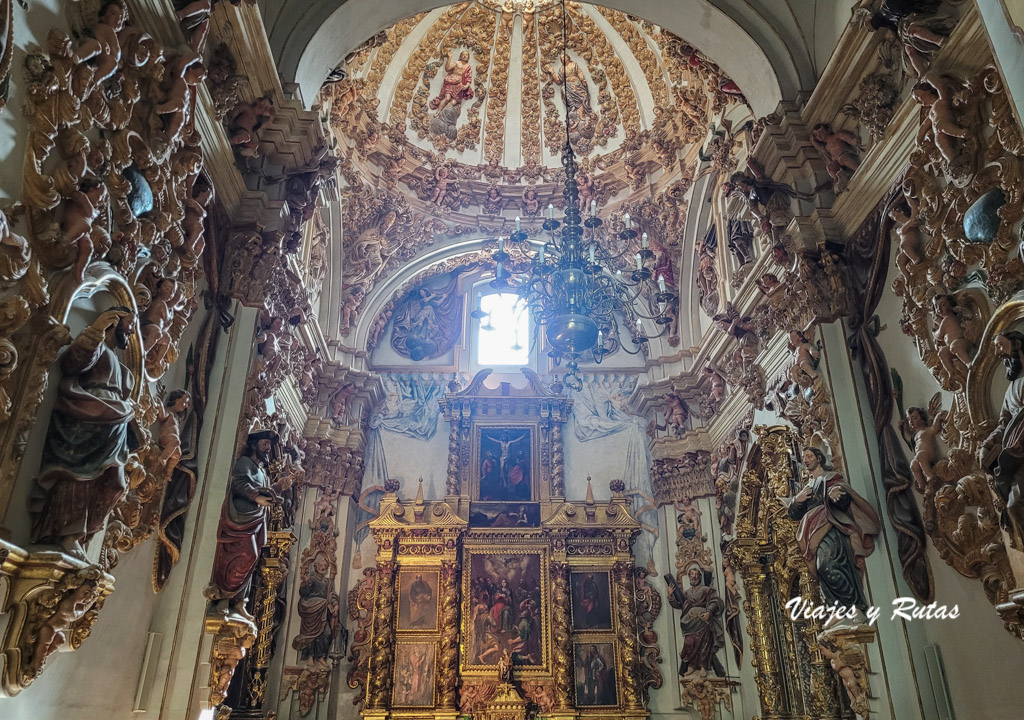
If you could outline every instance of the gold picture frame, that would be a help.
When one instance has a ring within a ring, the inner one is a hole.
[[[573,568],[570,575],[570,602],[573,633],[608,633],[614,630],[613,596],[611,586],[611,574],[610,569]]]
[[[517,674],[546,674],[550,672],[551,654],[549,628],[550,574],[548,545],[516,546],[487,544],[464,546],[462,588],[463,605],[462,622],[463,651],[460,655],[460,673],[471,675],[475,673],[493,675],[500,657],[506,649],[513,655]]]
[[[392,696],[392,706],[398,708],[433,708],[436,704],[436,685],[437,643],[421,641],[399,641],[395,643],[394,677]]]
[[[438,588],[439,584],[439,571],[432,568],[402,567],[398,576],[398,608],[396,630],[400,632],[435,632],[438,628],[439,602]]]
[[[537,423],[525,422],[474,422],[469,482],[470,500],[475,501],[504,502],[535,502],[540,500],[541,462],[540,440]],[[528,480],[512,483],[513,476],[523,469],[514,467],[524,452],[528,461]],[[489,460],[493,469],[490,475],[491,483],[484,479],[483,465],[485,460]],[[523,483],[528,487],[528,494],[519,489]]]
[[[610,638],[596,639],[581,642],[577,641],[573,643],[575,705],[576,709],[593,708],[616,708],[620,706],[619,677],[617,670],[616,645]],[[591,657],[596,654],[596,659]]]

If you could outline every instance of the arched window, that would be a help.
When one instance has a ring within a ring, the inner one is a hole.
[[[472,364],[474,368],[515,369],[533,365],[533,354],[531,346],[532,329],[529,309],[514,292],[500,292],[491,287],[487,281],[474,287],[473,311],[470,316],[472,344]]]

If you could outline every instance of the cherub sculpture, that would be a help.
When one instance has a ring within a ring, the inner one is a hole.
[[[501,212],[503,201],[501,192],[496,185],[491,185],[488,190],[482,204],[482,208],[485,214],[497,215]]]
[[[859,139],[851,132],[844,130],[833,130],[828,123],[819,123],[812,129],[812,143],[827,162],[826,168],[838,190],[858,168],[860,163],[859,152]]]
[[[156,281],[153,298],[145,312],[140,316],[141,336],[146,353],[147,365],[157,365],[164,359],[172,341],[170,330],[175,312],[184,308],[185,300],[175,279],[164,277]]]
[[[100,580],[103,574],[98,567],[93,566],[85,569],[70,577],[66,584],[66,589],[54,608],[53,613],[40,623],[28,668],[32,675],[38,675],[48,658],[68,642],[67,634],[73,624],[82,619],[100,597]]]
[[[685,400],[675,393],[668,393],[662,397],[665,404],[666,424],[663,429],[671,428],[674,435],[681,435],[686,432],[686,428],[689,418],[689,409]]]
[[[531,185],[527,185],[522,194],[522,210],[525,215],[531,217],[539,214],[541,204],[535,187]]]
[[[934,316],[933,329],[933,338],[940,363],[952,379],[966,377],[967,367],[971,363],[973,348],[972,343],[966,338],[961,322],[961,311],[955,296],[947,294],[938,294],[931,299]]]
[[[358,310],[363,298],[364,292],[361,286],[356,285],[350,288],[342,304],[341,311],[341,332],[342,336],[346,335],[351,331],[358,319]]]
[[[226,120],[229,136],[229,142],[240,154],[246,157],[257,157],[259,143],[256,133],[263,123],[271,118],[274,110],[273,105],[269,97],[261,97],[256,99],[251,103],[240,103],[235,107]]]
[[[899,426],[904,439],[914,451],[914,457],[911,463],[911,469],[917,490],[923,493],[935,477],[934,467],[939,459],[938,439],[948,415],[948,411],[941,410],[941,393],[935,393],[929,403],[928,408],[912,407],[907,410],[905,418],[899,421]]]
[[[726,382],[724,376],[708,364],[703,370],[705,377],[709,380],[710,386],[708,397],[709,402],[713,407],[717,407],[724,399],[727,391]]]
[[[820,642],[819,646],[824,657],[828,659],[831,667],[837,675],[845,688],[850,701],[851,707],[858,715],[866,716],[868,712],[867,683],[865,677],[859,677],[857,672],[854,668],[855,665],[863,665],[863,655],[859,647],[843,650],[833,647],[829,642]]]
[[[186,390],[177,390],[168,394],[158,416],[156,432],[158,444],[161,450],[160,461],[164,479],[169,481],[182,456],[181,439],[181,430],[186,414],[191,409],[191,396]]]
[[[352,382],[347,382],[332,397],[330,406],[332,422],[337,425],[342,426],[348,423],[349,419],[349,402],[357,390]]]
[[[432,194],[429,201],[437,207],[443,207],[444,202],[450,187],[454,182],[450,177],[450,170],[445,166],[440,166],[434,173],[435,182]]]
[[[81,43],[74,57],[76,63],[80,65],[94,59],[91,82],[86,96],[116,73],[121,57],[121,43],[118,35],[124,30],[128,17],[126,8],[119,0],[115,0],[104,5],[97,23],[92,29],[92,37],[85,38]]]
[[[92,235],[94,225],[107,201],[107,190],[105,184],[87,178],[67,198],[62,226],[64,239],[68,244],[77,247],[77,254],[73,269],[74,276],[80,283],[84,278],[86,269],[93,255],[94,245]]]
[[[168,142],[173,144],[180,140],[188,116],[191,112],[192,100],[196,87],[205,77],[206,73],[201,56],[191,50],[180,54],[165,65],[166,69],[164,84],[166,90],[161,102],[155,106],[155,112],[163,118],[165,136]]]
[[[897,266],[904,276],[908,276],[914,268],[920,266],[923,261],[921,236],[920,229],[921,224],[915,202],[901,201],[892,205],[888,215],[896,224],[895,232],[900,239],[896,261]]]
[[[811,379],[818,378],[817,368],[820,361],[820,352],[815,344],[807,336],[802,330],[792,330],[789,334],[788,348],[792,354],[793,365],[791,372],[791,376],[801,372]]]
[[[930,133],[934,142],[947,166],[953,165],[959,150],[958,140],[966,137],[968,131],[957,123],[952,103],[956,89],[952,81],[935,73],[928,73],[914,87],[912,93],[919,104],[927,109],[927,122],[922,124],[921,135]]]

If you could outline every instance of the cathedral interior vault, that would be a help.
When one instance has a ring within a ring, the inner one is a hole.
[[[1010,674],[1024,662],[1024,96],[1016,69],[1024,65],[1024,16],[1013,4],[964,0],[464,0],[0,0],[0,631],[0,718],[15,720],[158,718],[162,720],[613,720],[868,720],[984,720],[1020,717],[1022,698]]]

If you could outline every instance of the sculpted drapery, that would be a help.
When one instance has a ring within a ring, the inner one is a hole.
[[[128,338],[133,332],[135,316],[127,307],[116,307],[104,313],[75,339],[59,359],[61,377],[45,443],[40,473],[29,500],[29,510],[33,517],[32,541],[44,544],[60,544],[66,551],[80,558],[85,558],[83,546],[102,528],[108,516],[127,491],[124,467],[137,441],[130,423],[135,416],[131,395],[135,380],[130,370],[122,364],[111,347],[126,348]]]
[[[797,540],[811,569],[816,575],[826,603],[838,602],[842,606],[855,606],[864,611],[868,605],[860,578],[861,561],[874,550],[874,538],[880,531],[880,520],[873,508],[845,482],[842,475],[825,468],[824,455],[818,450],[809,447],[804,453],[804,464],[812,478],[797,495],[788,510],[789,517],[800,522],[797,531]]]

